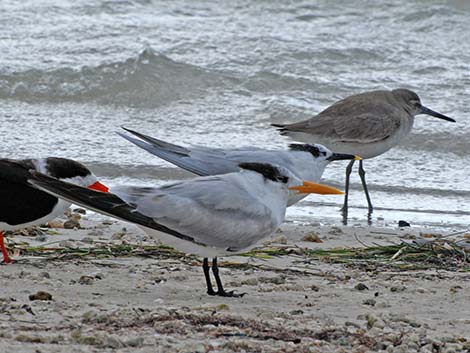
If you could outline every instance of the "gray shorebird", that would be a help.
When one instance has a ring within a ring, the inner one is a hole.
[[[206,176],[236,172],[240,170],[239,163],[267,163],[288,168],[298,179],[319,182],[326,166],[333,161],[359,159],[359,157],[349,154],[335,153],[320,144],[291,144],[287,150],[270,150],[251,147],[244,147],[233,149],[212,148],[204,146],[191,146],[185,147],[169,143],[129,129],[122,128],[128,132],[138,137],[138,139],[118,132],[118,134],[130,142],[147,151],[177,166],[200,176]],[[308,195],[295,192],[290,192],[287,206],[291,206]]]
[[[105,214],[138,224],[150,235],[159,239],[164,243],[185,252],[203,256],[203,270],[209,295],[228,296],[240,296],[240,294],[225,291],[218,273],[217,256],[224,255],[233,255],[250,249],[260,240],[275,231],[284,219],[289,191],[303,193],[342,194],[339,190],[319,184],[302,181],[293,175],[288,169],[267,164],[251,163],[242,163],[240,172],[198,178],[153,188],[149,187],[117,186],[113,188],[111,193],[97,192],[55,179],[33,171],[29,181],[32,185],[63,199]],[[209,273],[208,257],[213,257],[212,271],[217,283],[217,292],[213,289]]]
[[[312,118],[300,122],[289,124],[271,124],[278,128],[281,134],[298,141],[313,143],[319,143],[337,152],[354,154],[366,159],[375,157],[384,153],[401,142],[403,138],[411,131],[414,121],[414,117],[419,114],[425,114],[454,123],[455,120],[425,107],[421,103],[419,96],[413,91],[406,89],[396,89],[391,91],[383,90],[372,91],[350,96],[333,104]],[[347,218],[347,214],[350,176],[355,159],[348,164],[346,171],[345,198],[342,210],[345,223]],[[363,160],[359,161],[359,173],[366,197],[370,216],[373,210],[365,178],[365,172],[363,166]]]

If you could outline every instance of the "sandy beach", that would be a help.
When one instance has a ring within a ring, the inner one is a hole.
[[[32,231],[27,235],[9,236],[9,246],[14,245],[15,264],[0,267],[0,352],[309,352],[467,352],[470,348],[470,274],[466,265],[457,261],[451,265],[400,261],[400,253],[388,261],[375,261],[367,255],[368,261],[334,260],[334,256],[313,256],[311,250],[354,249],[367,248],[421,240],[432,240],[442,235],[418,228],[340,227],[301,223],[285,223],[275,235],[250,256],[239,256],[220,259],[221,275],[227,289],[247,293],[241,298],[219,298],[206,295],[200,259],[182,254],[157,244],[138,228],[126,223],[74,212],[50,225],[55,227]],[[75,225],[75,229],[63,229],[63,223],[68,220],[67,228]]]

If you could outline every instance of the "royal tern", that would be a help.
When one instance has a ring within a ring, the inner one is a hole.
[[[169,143],[129,129],[123,128],[130,133],[138,137],[138,139],[118,132],[120,136],[141,148],[181,168],[201,176],[222,174],[239,171],[239,163],[266,163],[285,167],[301,180],[308,180],[314,182],[319,182],[326,166],[332,161],[361,159],[351,154],[334,153],[322,145],[316,144],[291,144],[288,150],[268,150],[251,147],[232,149],[213,148],[202,146],[191,146],[185,147]],[[292,192],[290,192],[288,202],[289,207],[307,196]]]
[[[218,273],[217,257],[223,255],[231,255],[246,251],[255,246],[258,241],[273,233],[284,220],[289,190],[301,193],[342,194],[339,190],[323,185],[299,180],[287,168],[257,163],[242,163],[240,172],[198,178],[157,187],[118,186],[113,188],[110,193],[100,193],[61,181],[33,171],[29,181],[32,185],[75,204],[140,225],[150,235],[159,239],[164,243],[187,253],[196,254],[204,257],[203,268],[209,295],[230,296],[240,296],[232,292],[225,292]],[[212,269],[217,285],[217,292],[212,287],[209,272],[208,257],[213,258]]]

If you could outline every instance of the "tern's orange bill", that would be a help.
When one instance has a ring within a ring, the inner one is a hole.
[[[109,188],[103,184],[98,181],[93,184],[87,187],[90,189],[102,192],[108,192],[109,190]]]
[[[326,185],[304,181],[303,180],[303,185],[299,186],[297,186],[289,187],[289,190],[293,190],[297,191],[302,194],[312,193],[321,194],[345,194],[340,190]]]

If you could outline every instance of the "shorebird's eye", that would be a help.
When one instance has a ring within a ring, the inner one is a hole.
[[[288,184],[289,178],[290,177],[284,176],[281,176],[277,177],[277,180],[281,182],[286,184],[287,182]]]

